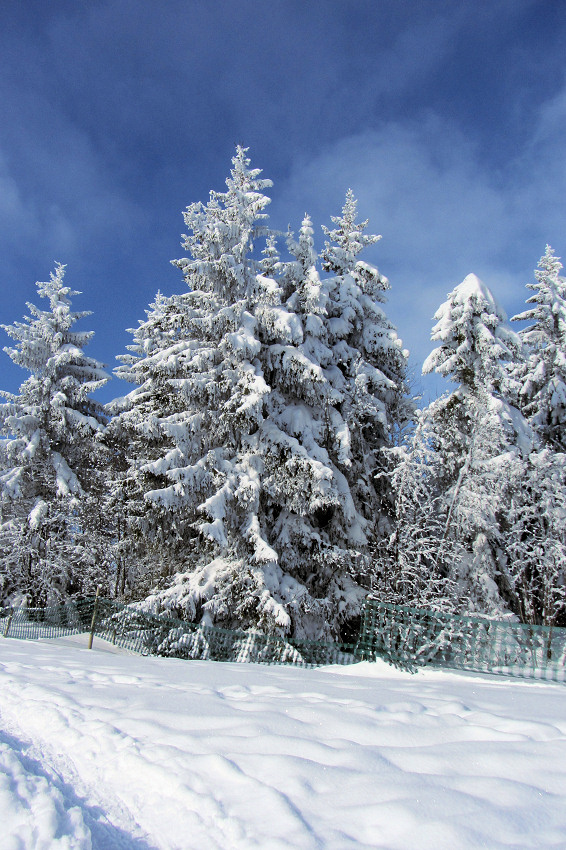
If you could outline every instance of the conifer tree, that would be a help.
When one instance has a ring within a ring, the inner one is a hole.
[[[534,446],[533,433],[521,413],[511,405],[506,395],[507,379],[506,365],[520,358],[521,342],[507,325],[505,314],[487,287],[474,274],[469,276],[451,292],[436,314],[432,338],[440,343],[424,363],[423,373],[435,371],[459,385],[424,409],[404,464],[408,476],[414,475],[423,454],[427,456],[425,474],[428,481],[429,503],[434,506],[434,521],[423,519],[414,530],[414,570],[433,567],[433,576],[455,583],[454,608],[463,603],[471,610],[489,613],[501,612],[514,602],[505,553],[511,498],[521,478],[525,461]],[[398,490],[398,512],[401,504],[400,528],[396,534],[406,534],[404,507]],[[399,469],[396,480],[403,481],[403,472]]]
[[[535,292],[528,300],[529,308],[516,316],[512,320],[533,322],[520,332],[525,350],[525,358],[510,370],[510,385],[516,394],[517,401],[537,436],[539,444],[526,461],[522,479],[514,494],[510,524],[506,540],[509,557],[509,575],[516,595],[515,600],[517,611],[524,622],[548,625],[565,624],[566,538],[564,530],[566,494],[566,281],[560,275],[562,265],[548,244],[535,272],[536,282],[526,286]]]
[[[73,330],[74,323],[91,313],[71,311],[71,298],[76,294],[64,282],[65,267],[58,263],[48,282],[37,283],[39,295],[49,301],[49,309],[42,310],[28,303],[29,314],[22,322],[1,326],[16,342],[16,347],[4,349],[14,362],[31,373],[17,394],[1,393],[7,401],[0,406],[1,452],[0,496],[2,509],[0,542],[3,552],[1,590],[3,597],[19,594],[35,604],[75,594],[92,592],[97,584],[105,581],[104,545],[100,515],[101,483],[98,475],[99,441],[104,421],[102,407],[89,396],[109,380],[101,364],[85,355],[83,349],[94,334]]]
[[[373,310],[370,301],[385,284],[376,269],[356,260],[352,269],[322,281],[317,269],[310,219],[305,218],[297,242],[289,235],[290,262],[280,261],[274,239],[265,224],[268,184],[250,164],[244,149],[238,147],[225,193],[212,192],[208,204],[189,205],[185,214],[187,232],[183,242],[189,256],[174,262],[183,272],[189,291],[182,296],[182,337],[175,355],[176,373],[164,381],[175,395],[177,409],[157,417],[165,448],[157,458],[137,466],[143,475],[153,477],[153,486],[143,492],[148,508],[161,515],[180,568],[168,587],[148,597],[148,606],[173,608],[189,619],[315,638],[343,636],[358,614],[364,591],[357,581],[355,562],[375,535],[375,518],[365,503],[369,495],[376,504],[374,473],[378,448],[388,438],[387,393],[396,394],[396,386],[376,365],[376,352],[393,347],[404,358],[399,342],[380,308]],[[346,326],[327,308],[332,298],[339,300],[340,285],[345,296],[336,311],[352,312]],[[263,236],[268,241],[261,261],[254,260],[254,243]],[[372,424],[380,428],[377,439],[370,434]],[[155,358],[168,359],[164,351]]]
[[[153,597],[156,606],[170,606],[192,620],[206,616],[217,622],[248,625],[260,622],[261,618],[280,614],[267,587],[262,564],[272,556],[256,517],[258,496],[257,471],[245,448],[245,442],[262,421],[262,396],[269,391],[256,358],[261,346],[253,311],[258,301],[278,299],[276,283],[258,274],[260,267],[251,257],[255,240],[268,234],[263,210],[270,200],[262,193],[271,183],[260,178],[260,170],[250,169],[245,150],[238,147],[225,193],[211,192],[209,204],[192,203],[183,214],[188,231],[183,243],[190,256],[174,262],[183,272],[190,290],[174,302],[179,311],[173,324],[179,343],[159,345],[148,357],[138,350],[138,363],[129,363],[132,377],[147,372],[144,394],[165,396],[157,403],[154,428],[156,440],[152,457],[146,450],[131,459],[130,470],[139,477],[148,514],[161,525],[160,545],[180,571],[168,591]]]
[[[265,305],[257,312],[263,339],[272,341],[264,346],[265,371],[271,390],[266,402],[266,421],[261,430],[260,451],[265,455],[265,469],[269,473],[262,481],[271,544],[288,583],[292,581],[294,595],[287,605],[292,615],[294,632],[311,637],[348,636],[349,623],[355,621],[364,592],[357,582],[360,551],[367,549],[374,527],[364,516],[363,506],[354,496],[349,482],[369,472],[354,462],[351,446],[352,424],[339,412],[348,382],[339,371],[331,345],[328,313],[329,283],[319,277],[310,216],[304,217],[297,242],[289,232],[286,244],[293,259],[284,265],[279,283],[285,300],[281,305]],[[337,389],[339,374],[341,390]]]
[[[515,377],[519,384],[519,403],[525,414],[545,444],[557,451],[566,452],[566,280],[559,275],[562,265],[548,244],[545,253],[541,258],[535,273],[536,283],[526,284],[535,293],[526,301],[532,307],[513,317],[512,321],[528,321],[533,323],[520,332],[527,354],[526,360],[515,371]]]
[[[117,356],[122,364],[114,370],[118,378],[139,385],[126,396],[116,399],[106,407],[111,418],[104,439],[112,461],[108,471],[108,520],[113,528],[113,555],[116,566],[114,589],[117,596],[139,595],[172,574],[175,568],[174,549],[169,544],[174,528],[163,513],[149,510],[144,497],[146,491],[153,488],[156,479],[147,469],[147,465],[161,456],[166,448],[171,448],[173,443],[161,426],[161,420],[175,413],[182,404],[171,380],[180,374],[178,354],[184,350],[183,326],[184,308],[182,296],[165,296],[159,292],[143,320],[131,331],[134,341],[128,348],[131,353]]]
[[[540,450],[532,452],[524,466],[523,474],[513,495],[506,538],[506,549],[509,559],[508,571],[516,609],[522,621],[530,624],[566,626],[566,490],[565,481],[566,455],[546,447]]]

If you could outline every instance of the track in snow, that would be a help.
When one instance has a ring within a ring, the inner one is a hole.
[[[561,848],[566,846],[566,724],[563,686],[429,671],[411,677],[380,664],[316,670],[116,656],[42,642],[8,640],[0,640],[0,818],[11,825],[15,847],[56,850],[202,850],[320,850],[385,848],[389,850]],[[35,823],[35,844],[24,838]]]

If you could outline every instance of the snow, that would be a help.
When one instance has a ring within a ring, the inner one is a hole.
[[[466,276],[462,282],[454,291],[455,293],[454,302],[465,305],[470,299],[477,298],[481,298],[490,309],[494,313],[501,311],[501,307],[496,301],[488,287],[475,275],[475,274],[471,273]]]
[[[32,530],[35,531],[41,527],[44,519],[48,513],[48,504],[40,498],[29,515],[29,525]]]
[[[384,848],[391,850],[467,850],[471,848],[558,848],[566,845],[566,725],[563,686],[427,670],[411,677],[381,663],[312,669],[145,658],[91,651],[76,645],[83,637],[59,642],[0,639],[0,814],[3,848],[182,850],[250,850]]]
[[[82,494],[82,489],[76,475],[70,468],[64,458],[58,452],[52,451],[52,463],[55,471],[57,491],[57,495],[62,496],[66,496],[71,493],[76,494]]]
[[[30,760],[22,756],[19,743],[8,737],[4,740],[0,739],[0,807],[5,850],[15,850],[32,847],[36,850],[50,850],[55,847],[64,850],[73,850],[92,846],[89,831],[84,822],[81,809],[75,806],[68,806],[60,790],[52,785],[46,777],[41,774],[41,768],[30,765]]]
[[[40,445],[41,437],[41,433],[39,428],[36,428],[33,433],[30,439],[28,444],[22,453],[22,458],[27,459],[33,459]],[[12,423],[10,420],[7,427],[11,427]]]

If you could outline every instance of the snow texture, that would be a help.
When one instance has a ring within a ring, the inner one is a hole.
[[[260,850],[416,850],[492,850],[564,848],[566,841],[566,729],[563,686],[430,671],[411,676],[379,663],[318,670],[126,657],[81,649],[65,638],[62,645],[2,639],[0,666],[0,814],[3,848],[86,850]]]

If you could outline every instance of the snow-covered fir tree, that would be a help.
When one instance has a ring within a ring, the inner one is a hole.
[[[513,317],[512,321],[527,321],[533,323],[519,333],[526,347],[526,359],[515,371],[514,377],[519,383],[519,403],[525,414],[545,444],[560,452],[566,451],[566,280],[560,276],[562,265],[548,244],[535,272],[536,283],[526,284],[535,293],[526,301],[530,306],[527,310]]]
[[[35,604],[73,595],[93,592],[97,584],[104,584],[106,567],[101,510],[101,482],[99,476],[99,437],[103,429],[104,418],[101,406],[89,396],[108,380],[101,363],[85,355],[83,349],[94,334],[72,329],[76,322],[91,313],[71,311],[71,298],[76,294],[64,282],[65,267],[58,263],[48,282],[37,283],[39,296],[48,300],[50,309],[42,310],[30,303],[24,321],[1,326],[16,343],[15,347],[4,349],[14,362],[31,373],[17,394],[1,393],[7,401],[0,406],[1,456],[0,500],[2,515],[0,542],[2,553],[0,592],[3,598],[20,596]]]
[[[522,621],[533,624],[566,626],[566,490],[565,481],[566,455],[546,447],[541,450],[532,452],[525,464],[522,478],[513,494],[506,538],[506,549],[509,561],[508,573],[515,598],[515,607]]]
[[[272,390],[267,402],[270,422],[277,426],[278,432],[290,436],[323,468],[328,491],[317,493],[317,504],[308,507],[293,475],[282,468],[289,496],[283,500],[275,490],[271,495],[276,520],[270,540],[287,572],[300,578],[310,592],[309,608],[319,607],[319,619],[335,620],[334,635],[338,628],[335,612],[342,610],[346,619],[355,619],[361,594],[350,578],[360,579],[360,553],[367,553],[381,532],[380,522],[387,514],[376,473],[380,467],[380,450],[391,443],[402,410],[406,417],[412,409],[405,395],[406,354],[380,304],[388,284],[375,267],[356,259],[360,250],[378,240],[363,233],[367,222],[356,223],[356,201],[349,191],[341,217],[335,217],[336,231],[325,231],[330,238],[323,251],[324,265],[331,276],[320,278],[310,218],[305,216],[297,242],[290,235],[287,245],[294,259],[285,268],[280,283],[287,297],[284,306],[290,318],[285,318],[293,332],[267,347],[267,374]],[[399,386],[387,375],[393,362]],[[282,308],[271,309],[282,327]],[[266,325],[267,308],[261,312],[261,326]],[[264,481],[266,494],[270,492],[271,480]],[[330,264],[335,254],[341,261]],[[275,330],[276,321],[267,324]]]
[[[406,438],[405,443],[390,450],[392,470],[389,476],[394,513],[393,532],[376,543],[375,556],[378,568],[372,577],[372,595],[380,601],[454,611],[460,606],[456,599],[457,591],[451,575],[450,565],[459,561],[464,553],[459,540],[449,533],[447,504],[442,484],[444,478],[443,459],[439,451],[440,436],[435,433],[426,411],[416,411],[416,427]]]
[[[157,401],[154,430],[163,437],[152,458],[145,449],[131,458],[130,469],[140,477],[148,512],[161,523],[161,549],[177,562],[180,571],[167,593],[154,597],[155,604],[174,607],[190,619],[200,619],[205,612],[215,622],[257,624],[263,613],[266,620],[279,614],[262,573],[266,555],[268,563],[272,554],[262,539],[257,519],[257,473],[242,444],[262,419],[262,396],[269,391],[255,357],[261,346],[256,336],[256,322],[252,313],[258,300],[278,298],[276,283],[266,278],[258,285],[256,263],[250,258],[255,240],[266,234],[264,209],[270,201],[262,192],[271,183],[260,178],[260,170],[250,169],[245,150],[238,148],[225,193],[212,192],[208,204],[189,205],[184,215],[188,231],[183,244],[191,256],[174,262],[182,270],[190,289],[178,302],[182,307],[175,326],[182,327],[178,346],[160,345],[146,353],[140,350],[129,368],[147,376],[143,388],[147,404],[157,391],[167,399]],[[247,604],[251,609],[250,615],[240,609]],[[245,597],[248,585],[251,602]],[[255,552],[257,564],[250,560]]]
[[[175,526],[170,536],[182,567],[165,590],[149,597],[147,605],[174,608],[188,618],[315,638],[339,636],[357,616],[364,591],[356,580],[358,554],[367,550],[376,532],[375,506],[382,508],[374,477],[378,451],[395,429],[397,404],[406,387],[394,385],[395,367],[403,380],[405,356],[394,330],[375,301],[388,285],[375,268],[355,258],[368,239],[353,215],[347,238],[345,261],[335,275],[321,280],[317,268],[310,220],[306,217],[297,242],[288,237],[293,260],[282,263],[265,224],[266,182],[250,164],[244,149],[238,147],[225,193],[212,193],[208,205],[192,204],[185,213],[187,257],[174,262],[183,272],[190,291],[183,296],[183,350],[176,355],[179,373],[168,382],[183,402],[174,413],[159,418],[159,426],[170,443],[160,458],[141,466],[141,472],[154,476],[155,486],[144,494],[149,506]],[[253,245],[262,235],[268,238],[263,260],[254,261]],[[348,215],[356,203],[347,198]]]
[[[425,454],[429,493],[429,501],[434,499],[435,519],[432,530],[430,519],[414,529],[414,564],[401,564],[401,568],[416,570],[421,562],[455,583],[458,600],[472,610],[491,614],[501,612],[514,601],[507,568],[504,533],[509,521],[511,498],[521,478],[524,464],[534,446],[534,435],[521,413],[511,405],[506,395],[507,379],[506,366],[521,356],[521,341],[507,324],[505,313],[486,286],[474,274],[469,276],[451,292],[436,314],[432,338],[440,343],[424,363],[423,373],[434,371],[458,384],[457,388],[432,403],[421,413],[420,422],[404,462],[409,479]],[[398,490],[399,527],[397,534],[406,536],[404,490]],[[436,547],[429,539],[437,535],[436,552],[431,562],[429,552]],[[396,480],[403,484],[405,472],[399,469]],[[453,556],[461,552],[456,564]]]
[[[350,480],[359,504],[365,505],[365,517],[378,521],[378,536],[389,530],[390,498],[391,490],[386,473],[386,464],[382,449],[397,443],[403,430],[414,414],[414,406],[409,396],[407,380],[407,351],[403,349],[395,327],[388,318],[382,306],[387,300],[385,294],[390,287],[389,281],[371,264],[357,257],[363,250],[379,241],[382,237],[365,233],[368,221],[357,222],[357,203],[352,190],[348,190],[341,216],[331,218],[335,228],[322,228],[328,238],[321,256],[323,269],[334,276],[324,282],[328,292],[328,301],[326,305],[328,340],[333,356],[331,384],[342,397],[337,408],[348,425],[352,457],[362,462]]]
[[[523,479],[514,495],[510,526],[506,537],[510,563],[509,573],[516,595],[516,605],[523,622],[552,625],[565,623],[566,565],[565,505],[566,505],[566,281],[560,274],[562,265],[548,244],[535,272],[536,282],[526,286],[535,292],[526,303],[532,306],[512,319],[532,323],[519,332],[524,344],[525,358],[510,370],[510,387],[515,393],[517,401],[535,432],[540,444],[525,464]]]
[[[117,377],[138,386],[131,392],[107,405],[108,415],[112,417],[106,431],[104,439],[113,460],[108,473],[108,515],[113,528],[113,549],[116,568],[114,593],[122,596],[139,595],[165,580],[174,572],[176,554],[172,539],[182,542],[183,538],[166,512],[148,509],[145,493],[155,487],[156,479],[148,465],[174,444],[160,423],[184,407],[178,390],[170,381],[183,373],[179,357],[185,350],[184,326],[185,308],[183,296],[165,296],[159,292],[137,328],[130,330],[135,341],[127,347],[131,353],[118,356],[122,364],[114,370]]]

